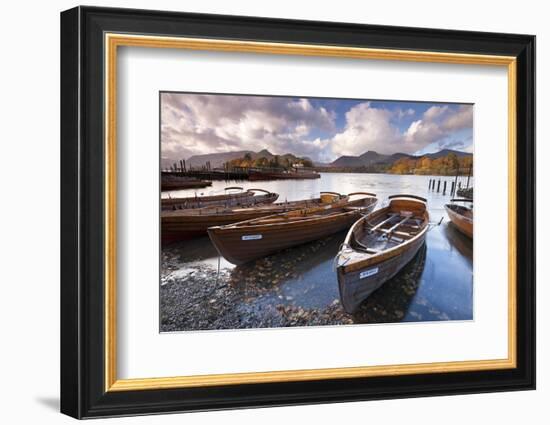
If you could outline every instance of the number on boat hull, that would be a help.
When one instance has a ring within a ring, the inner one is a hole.
[[[255,235],[243,235],[241,239],[244,241],[251,240],[258,240],[262,239],[262,235],[261,234],[257,234]]]
[[[372,276],[378,273],[379,270],[378,267],[376,267],[362,272],[360,273],[359,278],[362,279]]]

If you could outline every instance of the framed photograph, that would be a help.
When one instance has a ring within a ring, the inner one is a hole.
[[[61,191],[62,195],[61,364],[61,412],[80,418],[531,389],[535,387],[535,36],[119,9],[79,7],[61,13]]]

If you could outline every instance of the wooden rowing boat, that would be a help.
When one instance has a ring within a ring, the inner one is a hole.
[[[341,302],[346,312],[354,313],[365,299],[373,292],[394,276],[407,264],[412,260],[425,241],[425,236],[429,226],[429,216],[425,199],[414,195],[394,195],[389,197],[390,201],[389,205],[359,219],[350,229],[340,251],[337,255],[337,275]]]
[[[213,185],[211,181],[207,181],[194,178],[175,176],[163,176],[161,179],[161,190],[163,191],[176,190],[196,188],[202,188]]]
[[[332,192],[322,192],[319,198],[271,204],[262,204],[252,207],[227,207],[213,206],[201,208],[161,211],[161,230],[162,240],[164,244],[197,236],[206,235],[208,227],[220,226],[275,214],[296,210],[344,203],[348,202],[348,196]]]
[[[473,204],[473,200],[469,199],[461,199],[451,199],[451,203],[445,205],[445,210],[446,210],[450,220],[455,227],[462,233],[470,238],[473,238],[473,208],[468,207],[461,205],[454,204],[453,202],[465,202]]]
[[[370,213],[378,202],[375,194],[362,193],[365,197],[340,203],[302,209],[245,221],[223,226],[215,226],[208,229],[209,236],[219,253],[231,263],[238,265],[272,254],[287,248],[316,240],[349,228],[361,215]]]
[[[272,203],[277,200],[278,194],[266,191],[262,189],[249,189],[243,192],[241,187],[228,187],[224,191],[237,190],[241,190],[241,192],[234,192],[217,195],[176,198],[161,198],[161,210],[170,210],[200,208],[212,206],[232,207],[235,206],[249,206],[261,204]]]

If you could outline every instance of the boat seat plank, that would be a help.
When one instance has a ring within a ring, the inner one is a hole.
[[[356,238],[354,234],[353,236],[353,242],[356,247],[368,253],[375,254],[376,254],[382,251],[375,249],[369,247],[365,245]]]
[[[387,218],[370,229],[368,229],[372,232],[373,232],[380,228],[384,225],[390,221],[396,216],[399,215],[396,213],[392,213],[394,214],[390,214],[388,218]]]
[[[406,216],[396,224],[390,228],[387,232],[387,233],[391,233],[395,232],[397,228],[398,228],[408,221],[411,217],[412,216]]]

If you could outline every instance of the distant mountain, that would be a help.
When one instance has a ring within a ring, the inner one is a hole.
[[[205,165],[209,160],[212,168],[222,167],[225,162],[242,157],[246,154],[254,155],[254,151],[243,150],[245,151],[239,151],[219,153],[206,154],[200,155],[196,155],[192,156],[186,160],[186,166],[199,168]]]
[[[337,159],[328,165],[334,167],[359,167],[363,165],[362,162],[359,157],[353,156],[342,156]]]
[[[449,154],[453,153],[459,158],[470,156],[472,156],[472,154],[454,150],[450,149],[444,149],[438,152],[419,156],[418,155],[419,159],[421,157],[427,157],[431,159],[437,159],[448,155]]]
[[[358,156],[341,156],[327,166],[334,167],[364,167],[379,164],[383,165],[387,164],[389,165],[400,159],[405,158],[411,159],[418,158],[427,157],[431,159],[437,159],[446,156],[451,153],[456,154],[458,158],[472,155],[470,153],[466,153],[449,149],[444,149],[439,152],[416,156],[404,153],[395,153],[391,155],[385,155],[372,151],[368,151]]]
[[[248,150],[229,152],[198,155],[191,156],[186,161],[186,167],[192,167],[199,168],[206,165],[209,161],[211,168],[219,168],[223,167],[224,163],[242,158],[248,153],[253,161],[260,158],[265,158],[269,160],[276,156],[266,149],[263,150],[256,152]],[[284,163],[287,158],[290,162],[300,159],[293,154],[287,153],[283,155],[278,155],[279,159]],[[304,159],[309,159],[306,156]]]
[[[400,159],[404,158],[408,158],[411,159],[416,157],[413,155],[408,154],[404,153],[394,153],[388,157],[387,163],[392,163]]]
[[[335,167],[358,167],[367,166],[379,163],[384,163],[388,161],[389,156],[387,155],[379,154],[374,151],[368,151],[359,156],[342,156],[337,159],[328,165]]]
[[[412,159],[426,157],[433,159],[444,157],[451,153],[455,153],[459,159],[473,154],[447,149],[441,151],[424,155],[416,156],[404,153],[395,153],[391,155],[380,154],[374,151],[367,151],[358,156],[342,156],[330,163],[315,163],[314,166],[327,167],[335,167],[348,168],[363,167],[383,165],[391,165],[396,161],[403,158]],[[199,155],[190,156],[186,161],[186,166],[198,168],[205,166],[209,160],[211,168],[222,168],[224,163],[234,160],[242,158],[248,153],[253,161],[259,158],[265,158],[269,160],[275,157],[269,150],[265,149],[258,152],[247,150]],[[287,159],[292,162],[299,158],[292,154],[288,153],[283,155],[279,155],[279,159],[283,162]],[[168,167],[177,161],[162,158],[162,165]]]

